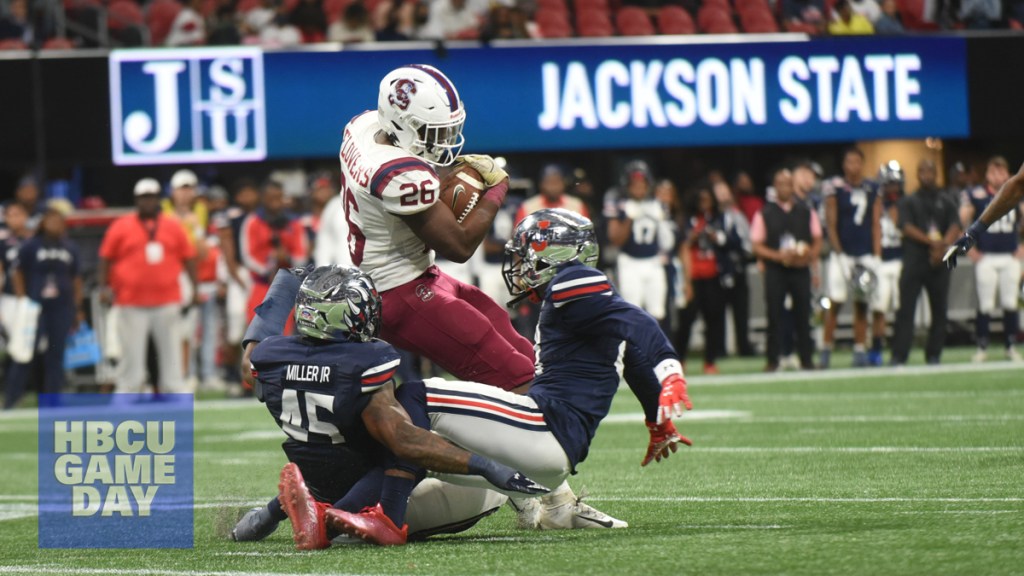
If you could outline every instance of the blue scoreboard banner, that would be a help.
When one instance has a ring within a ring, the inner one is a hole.
[[[466,150],[497,152],[760,144],[930,137],[965,137],[969,135],[965,39],[954,37],[810,39],[782,34],[771,41],[720,43],[680,43],[675,39],[597,44],[516,43],[498,47],[450,47],[442,57],[421,44],[390,50],[293,51],[267,52],[248,47],[113,51],[110,57],[111,119],[114,162],[120,164],[250,161],[271,158],[328,157],[337,153],[344,124],[359,112],[376,107],[378,82],[389,70],[407,63],[428,63],[450,75],[467,106]]]

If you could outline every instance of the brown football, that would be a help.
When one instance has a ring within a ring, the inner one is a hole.
[[[478,171],[465,163],[452,168],[441,182],[440,201],[450,208],[460,224],[478,204],[484,191],[484,184]]]

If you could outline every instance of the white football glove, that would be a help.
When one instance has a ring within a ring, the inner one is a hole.
[[[456,162],[460,162],[468,165],[479,172],[487,188],[490,188],[500,183],[508,177],[507,172],[498,166],[494,159],[487,155],[468,154],[456,157]]]

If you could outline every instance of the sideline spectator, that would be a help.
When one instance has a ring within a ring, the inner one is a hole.
[[[750,297],[746,269],[752,252],[749,222],[745,216],[736,206],[730,189],[723,181],[713,185],[713,191],[722,214],[724,231],[729,239],[722,251],[723,260],[722,287],[724,291],[726,307],[732,309],[736,353],[743,357],[753,357],[755,352],[749,338],[749,321]],[[723,330],[723,341],[718,344],[721,352],[724,356],[727,349]]]
[[[223,364],[228,368],[224,375],[230,383],[241,384],[240,375],[237,369],[240,345],[247,323],[246,312],[251,284],[250,276],[239,263],[238,252],[242,224],[247,216],[258,206],[260,197],[258,189],[253,181],[245,180],[235,183],[234,205],[212,218],[217,231],[224,265],[219,274],[226,285],[225,292]]]
[[[900,225],[904,236],[903,266],[900,278],[900,302],[896,317],[892,347],[892,365],[904,365],[908,359],[914,331],[914,317],[922,287],[927,290],[931,314],[931,321],[925,351],[925,359],[928,364],[939,364],[946,331],[948,294],[951,271],[942,262],[944,251],[962,234],[956,203],[937,186],[937,168],[931,160],[922,160],[918,166],[919,189],[914,194],[904,197],[899,204]]]
[[[373,42],[376,38],[376,34],[370,23],[370,14],[362,0],[356,0],[346,7],[341,18],[330,24],[327,34],[328,41],[343,43]]]
[[[68,200],[58,199],[49,202],[41,220],[38,233],[19,247],[17,259],[12,268],[14,293],[18,298],[27,297],[41,305],[33,360],[26,363],[12,362],[7,381],[5,409],[13,407],[24,393],[34,361],[43,372],[41,393],[59,394],[65,385],[64,354],[68,335],[84,318],[82,306],[83,290],[80,272],[80,256],[76,245],[67,238],[65,218],[73,210]],[[40,359],[39,344],[44,340],[48,343]]]
[[[748,172],[744,171],[740,171],[734,176],[732,188],[737,206],[750,223],[755,214],[761,210],[765,204],[765,199],[756,192],[754,181]]]
[[[589,212],[585,204],[579,199],[566,193],[569,183],[565,170],[557,164],[549,164],[542,170],[539,180],[539,192],[522,203],[516,213],[513,226],[532,213],[545,208],[564,208],[579,213],[588,218]]]
[[[203,45],[206,41],[205,21],[202,15],[203,0],[189,0],[175,18],[165,41],[165,46],[174,47]]]
[[[303,266],[308,259],[309,249],[306,233],[299,221],[291,216],[285,209],[285,195],[283,187],[275,181],[269,181],[263,185],[260,207],[247,215],[241,226],[238,258],[250,275],[252,283],[246,308],[246,322],[251,322],[255,309],[264,299],[274,276],[279,269]]]
[[[140,393],[145,380],[147,346],[150,336],[154,341],[159,368],[159,390],[164,393],[185,392],[181,353],[181,292],[179,279],[183,266],[187,269],[195,295],[196,268],[195,251],[180,222],[161,213],[160,204],[161,185],[153,178],[142,178],[134,187],[136,212],[118,218],[107,230],[99,250],[98,281],[102,298],[107,304],[112,300],[119,308],[117,330],[121,338],[122,354],[115,392]]]
[[[973,187],[976,181],[975,176],[974,169],[961,161],[957,161],[950,165],[947,180],[947,188],[943,191],[955,205],[959,206],[963,192],[969,188]]]
[[[849,0],[838,0],[834,6],[835,17],[828,25],[828,33],[835,36],[844,35],[869,35],[874,34],[874,28],[871,22],[864,16],[855,12],[852,8]]]
[[[33,30],[28,17],[28,0],[11,0],[8,6],[7,13],[0,17],[0,40],[19,40],[25,43],[25,45],[30,45],[33,40]]]
[[[227,193],[221,186],[213,186],[205,189],[196,199],[196,206],[209,214],[202,241],[198,243],[206,253],[204,258],[197,257],[197,274],[199,298],[199,305],[197,323],[199,344],[197,352],[189,361],[194,376],[198,371],[199,382],[198,387],[205,390],[222,390],[224,384],[218,374],[217,353],[221,338],[221,321],[218,302],[219,284],[219,268],[223,259],[220,244],[220,239],[212,220],[212,215],[223,211],[227,203]]]
[[[818,260],[823,241],[822,229],[817,214],[795,196],[792,173],[784,168],[776,171],[773,178],[776,200],[768,204],[757,214],[751,228],[751,240],[754,254],[764,262],[765,299],[768,317],[766,354],[767,358],[766,371],[776,371],[779,366],[782,342],[786,323],[783,318],[786,299],[790,298],[793,322],[801,369],[813,370],[813,346],[810,334],[811,288],[811,267]]]
[[[15,191],[13,200],[7,203],[7,205],[14,203],[21,205],[28,216],[25,225],[30,233],[35,231],[41,219],[44,207],[41,201],[38,187],[35,178],[29,174],[20,179]],[[3,220],[0,218],[0,228],[6,227]],[[0,217],[5,216],[1,212]]]
[[[1003,311],[1003,329],[1006,336],[1006,358],[1017,362],[1023,359],[1015,347],[1016,336],[1019,330],[1019,315],[1017,307],[1022,265],[1018,257],[1022,214],[1024,209],[1017,207],[989,227],[988,232],[979,237],[977,247],[968,254],[974,263],[975,281],[978,299],[978,312],[976,320],[976,333],[978,349],[972,358],[974,362],[986,361],[990,332],[990,316],[997,308],[996,294],[999,293],[998,308]],[[997,156],[990,159],[987,165],[984,184],[965,191],[962,197],[960,212],[961,226],[966,227],[986,208],[1009,177],[1009,167],[1005,158]]]
[[[687,211],[690,215],[684,241],[680,247],[680,258],[683,264],[684,288],[686,306],[680,313],[680,324],[677,349],[684,360],[688,352],[692,328],[698,314],[702,316],[705,325],[704,374],[719,374],[716,362],[718,354],[718,343],[722,341],[724,329],[724,300],[721,284],[718,250],[727,243],[720,212],[714,195],[709,186],[705,182],[688,194]]]
[[[958,19],[969,29],[989,29],[997,26],[1002,17],[1002,4],[1000,0],[961,0],[958,15]]]
[[[895,0],[882,0],[881,8],[882,14],[874,23],[875,33],[879,35],[897,35],[904,34],[905,30],[899,13],[897,4]]]
[[[783,17],[786,21],[810,24],[818,27],[820,31],[824,30],[826,18],[825,17],[826,8],[824,0],[783,0],[782,5]]]

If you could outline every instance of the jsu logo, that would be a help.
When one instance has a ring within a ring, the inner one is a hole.
[[[259,48],[235,47],[174,50],[129,50],[112,52],[109,63],[110,75],[113,154],[115,165],[263,160],[266,156],[266,132],[262,53]]]

